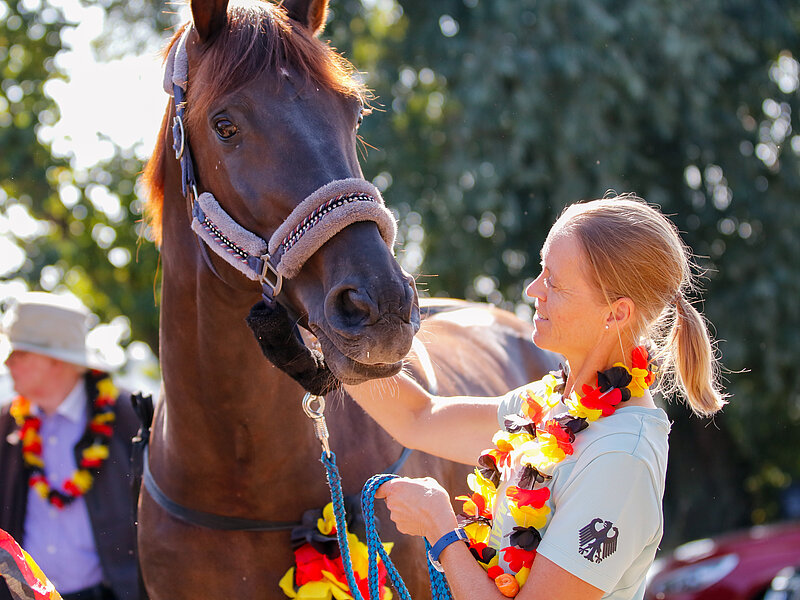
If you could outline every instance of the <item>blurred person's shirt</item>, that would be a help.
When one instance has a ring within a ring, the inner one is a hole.
[[[28,493],[23,542],[23,547],[34,559],[60,593],[70,593],[102,583],[102,572],[84,497],[79,497],[61,509],[52,505],[32,489]],[[54,414],[48,416],[39,410],[41,425],[42,456],[45,467],[45,475],[53,488],[63,490],[63,482],[72,477],[77,468],[74,448],[85,432],[89,417],[85,381],[82,377]]]

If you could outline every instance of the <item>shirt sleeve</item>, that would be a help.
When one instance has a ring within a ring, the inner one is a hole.
[[[554,512],[537,552],[572,574],[605,592],[611,591],[661,529],[661,502],[649,469],[643,460],[626,452],[608,452],[599,456],[571,475],[563,488],[554,494]]]

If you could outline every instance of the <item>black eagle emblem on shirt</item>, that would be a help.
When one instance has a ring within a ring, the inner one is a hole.
[[[595,518],[588,524],[579,530],[579,547],[578,552],[588,560],[594,563],[599,563],[606,558],[615,552],[619,535],[619,529],[614,526],[612,522],[599,518]]]

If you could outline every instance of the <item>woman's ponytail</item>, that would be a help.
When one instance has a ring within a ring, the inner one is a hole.
[[[697,415],[710,416],[720,410],[727,402],[719,384],[719,365],[704,318],[679,291],[674,304],[675,315],[673,324],[664,341],[663,355],[664,363],[661,367],[667,375],[668,383],[665,382],[667,388],[677,389],[688,401],[691,408]]]

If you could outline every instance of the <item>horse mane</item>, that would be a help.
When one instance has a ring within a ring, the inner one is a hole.
[[[274,74],[276,85],[280,83],[282,70],[290,68],[299,73],[305,84],[320,85],[342,94],[366,101],[369,95],[365,86],[355,75],[356,69],[331,46],[315,37],[311,31],[297,24],[292,25],[286,12],[282,7],[263,0],[239,0],[228,8],[227,26],[202,49],[199,64],[190,66],[192,72],[187,93],[187,128],[192,129],[193,124],[201,119],[212,101],[223,93],[233,91],[267,71]],[[171,101],[163,119],[155,148],[144,170],[143,183],[146,196],[145,215],[156,243],[161,244],[164,193],[165,161],[171,110]],[[163,52],[164,59],[183,33],[188,24],[177,31]],[[201,79],[205,84],[197,89],[192,88],[191,79]]]

